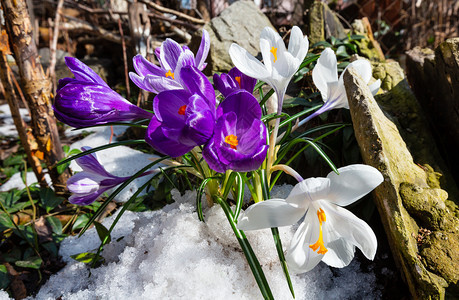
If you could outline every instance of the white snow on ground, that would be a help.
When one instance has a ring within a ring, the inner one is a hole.
[[[51,278],[41,289],[34,299],[69,299],[73,300],[98,299],[262,299],[261,295],[243,254],[220,207],[216,205],[205,211],[206,223],[200,222],[194,209],[196,193],[188,191],[183,197],[174,190],[175,203],[167,206],[161,211],[141,213],[126,212],[112,234],[112,242],[123,236],[125,238],[107,245],[102,255],[106,260],[106,264],[96,269],[92,269],[89,277],[89,269],[83,264],[69,259],[69,255],[95,249],[100,243],[95,230],[90,230],[80,238],[72,237],[65,239],[61,247],[60,253],[68,263],[66,267]],[[376,299],[381,297],[381,292],[377,289],[375,273],[364,273],[360,270],[358,261],[354,261],[349,267],[337,270],[334,275],[329,267],[322,263],[309,273],[291,276],[297,299]],[[260,261],[275,298],[280,299],[292,299],[280,266],[270,230],[245,232]],[[294,232],[289,227],[280,228],[282,239],[285,245],[291,238]],[[284,186],[277,190],[277,197],[286,196],[292,187]],[[113,219],[112,217],[104,221],[105,226],[109,226]]]
[[[159,211],[139,213],[127,212],[123,215],[112,234],[112,242],[106,246],[102,254],[106,261],[101,267],[91,270],[85,265],[71,259],[70,255],[92,250],[98,247],[100,242],[95,229],[88,230],[81,238],[69,237],[62,242],[60,253],[68,265],[49,279],[33,299],[68,299],[72,300],[113,299],[262,299],[261,295],[238,243],[220,207],[216,205],[205,210],[206,223],[199,222],[195,210],[195,192],[187,192],[183,197],[174,190],[175,202]],[[375,273],[363,273],[355,259],[347,268],[332,270],[322,262],[313,270],[305,274],[291,276],[297,299],[376,299],[381,297],[381,292],[377,287]],[[264,270],[273,293],[276,299],[292,299],[280,266],[270,230],[246,232],[249,240]],[[119,176],[130,175],[149,163],[152,156],[124,147],[118,147],[98,152],[99,159],[109,172]],[[86,145],[94,147],[108,143],[110,128],[94,128],[95,133],[72,145],[72,149]],[[140,179],[118,197],[118,201],[126,201],[144,179]],[[280,229],[283,242],[287,245],[293,234],[293,228],[285,227]],[[286,197],[292,187],[281,186],[271,193],[273,197]],[[0,189],[16,187],[21,188],[22,180],[13,178]],[[103,220],[103,224],[108,228],[115,216]],[[0,300],[9,299],[6,293],[0,290]],[[120,134],[122,128],[116,127],[115,135]],[[72,162],[72,170],[79,170],[76,164]],[[29,185],[33,179],[28,179]]]
[[[0,136],[17,136],[18,134],[16,129],[14,123],[8,104],[2,104],[4,105],[0,105]],[[27,109],[23,108],[19,108],[20,114],[24,121],[28,122],[31,119],[29,118]]]

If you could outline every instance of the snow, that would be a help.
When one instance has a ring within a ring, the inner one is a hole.
[[[52,276],[34,299],[54,299],[58,298],[75,300],[92,299],[183,299],[262,299],[261,295],[243,254],[220,207],[216,205],[205,210],[206,223],[200,222],[194,209],[196,193],[188,191],[182,197],[177,190],[172,192],[176,202],[159,211],[139,213],[125,212],[112,235],[112,242],[123,236],[120,241],[107,245],[102,254],[107,263],[96,269],[92,269],[90,278],[88,267],[69,258],[70,255],[95,249],[100,243],[95,230],[90,230],[80,238],[70,237],[62,242],[60,253],[68,263],[64,269]],[[381,291],[377,289],[375,273],[362,273],[358,261],[353,261],[349,267],[332,271],[329,267],[321,263],[309,273],[291,276],[297,299],[376,299],[381,297]],[[270,230],[245,232],[260,261],[275,299],[292,299],[280,266]],[[285,227],[280,229],[282,239],[284,243],[290,240],[294,230]],[[292,186],[281,186],[272,195],[279,197],[286,196]],[[114,218],[110,216],[103,224],[108,227]]]
[[[262,299],[261,295],[243,254],[221,208],[217,205],[205,209],[205,223],[199,221],[195,209],[195,192],[187,191],[183,196],[177,191],[172,191],[175,202],[158,211],[138,213],[125,212],[112,233],[112,242],[106,246],[102,254],[106,262],[97,269],[90,269],[85,265],[71,259],[70,255],[95,250],[100,242],[94,227],[87,231],[81,238],[69,237],[61,243],[60,254],[68,265],[46,282],[37,295],[28,299],[67,299],[71,300],[110,299]],[[362,271],[358,261],[354,260],[347,268],[333,270],[322,263],[306,274],[291,276],[297,299],[380,299],[382,294],[376,282],[376,274]],[[275,298],[280,299],[292,299],[279,262],[270,230],[245,232],[261,264]],[[156,157],[125,147],[115,147],[97,153],[100,161],[108,171],[120,177],[132,174]],[[108,143],[111,128],[93,128],[93,133],[70,147],[77,148],[84,146],[94,147]],[[131,184],[126,191],[118,196],[117,201],[126,201],[146,179],[140,178]],[[281,186],[274,189],[271,196],[281,198],[287,196],[292,186]],[[280,228],[281,237],[285,247],[292,237],[294,228]],[[10,179],[0,190],[6,190],[14,187],[21,188],[22,181],[19,176]],[[103,220],[103,224],[108,228],[116,215]],[[7,294],[0,290],[0,300],[9,299]],[[124,128],[114,127],[116,137]],[[32,183],[34,175],[29,173],[28,184]],[[73,161],[71,168],[75,171],[80,170]],[[68,134],[75,134],[79,132],[72,131]]]

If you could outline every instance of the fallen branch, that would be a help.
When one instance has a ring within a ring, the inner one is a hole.
[[[198,24],[204,24],[207,22],[203,20],[189,16],[188,15],[175,10],[163,7],[159,5],[148,0],[139,0],[139,2],[141,2],[151,7],[160,12],[167,13],[169,13],[177,16],[178,17],[185,19]]]

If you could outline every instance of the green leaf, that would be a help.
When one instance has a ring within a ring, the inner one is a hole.
[[[94,224],[99,237],[102,243],[105,244],[110,243],[111,239],[110,233],[106,227],[99,222],[95,221],[94,220]]]
[[[82,228],[87,224],[90,219],[87,214],[83,214],[78,217],[72,227],[72,231],[74,231],[78,229]]]
[[[58,255],[58,249],[57,245],[53,242],[46,242],[48,243],[44,243],[40,245],[47,250],[52,256],[57,257]]]
[[[62,148],[64,153],[67,154],[69,152],[70,148],[68,145],[63,145]]]
[[[86,263],[90,263],[95,259],[100,262],[102,262],[104,259],[100,256],[90,252],[85,252],[83,253],[72,255],[70,257],[75,260],[79,262]]]
[[[0,213],[0,232],[1,232],[7,229],[14,228],[14,224],[13,223],[9,217],[6,213]]]
[[[5,265],[0,265],[0,289],[6,289],[10,283],[10,279],[9,278],[7,269]]]
[[[21,155],[16,155],[14,156],[10,156],[3,160],[3,166],[6,167],[17,165],[23,165],[23,156]]]
[[[346,49],[347,48],[343,45],[342,45],[338,47],[336,51],[336,56],[341,57],[342,57],[346,58],[350,56],[347,52]]]
[[[54,233],[58,234],[62,234],[62,224],[59,219],[53,216],[49,216],[51,217],[47,217],[47,219],[46,219],[50,225]]]
[[[63,202],[64,198],[56,196],[54,191],[52,189],[48,188],[44,188],[40,190],[40,196],[41,202],[43,205],[47,213],[48,213],[53,209]]]
[[[33,257],[29,257],[27,260],[17,261],[16,260],[15,265],[19,267],[36,269],[40,269],[42,262],[43,262],[41,258],[36,256],[31,256]]]

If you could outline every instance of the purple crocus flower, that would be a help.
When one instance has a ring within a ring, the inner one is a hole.
[[[215,100],[215,93],[213,88],[207,77],[196,68],[192,66],[186,66],[180,70],[181,81],[185,89],[181,90],[174,90],[161,92],[154,99],[153,104],[153,108],[155,115],[152,119],[148,127],[145,139],[153,148],[162,153],[174,157],[180,156],[188,152],[196,146],[201,145],[206,143],[212,135],[214,129],[216,117]]]
[[[62,78],[59,82],[53,107],[56,118],[62,122],[77,128],[122,121],[131,121],[136,119],[151,118],[152,114],[132,104],[110,88],[93,70],[76,58],[66,57],[65,62],[76,78]]]
[[[214,74],[213,78],[216,88],[221,92],[224,97],[226,97],[232,92],[238,90],[243,89],[249,92],[249,93],[253,93],[254,88],[256,84],[257,80],[244,74],[234,67],[227,74],[223,73],[219,76],[218,74]]]
[[[160,68],[140,55],[135,56],[133,59],[134,68],[137,73],[132,72],[128,73],[132,81],[140,88],[157,94],[163,91],[178,89],[183,89],[180,78],[180,69],[185,66],[193,66],[197,68],[201,71],[206,67],[205,58],[206,60],[210,47],[210,41],[208,32],[203,29],[203,33],[201,43],[197,53],[196,58],[187,46],[181,47],[178,43],[171,39],[166,39],[161,45],[161,47],[155,50],[155,54],[160,64]]]
[[[77,173],[68,179],[67,184],[68,189],[72,194],[69,198],[69,202],[73,204],[84,205],[88,205],[92,203],[103,193],[130,178],[131,177],[121,177],[115,176],[107,172],[103,166],[99,162],[95,153],[91,153],[76,159],[77,164],[82,168],[82,172]],[[83,152],[92,149],[89,147],[82,147]]]
[[[203,150],[203,156],[210,168],[218,172],[222,173],[227,170],[231,170],[239,172],[246,172],[258,169],[264,160],[268,149],[266,141],[267,137],[267,131],[265,126],[261,119],[261,109],[255,97],[250,93],[244,90],[240,90],[232,93],[223,101],[219,107],[221,114],[216,123],[213,136],[206,145]]]

